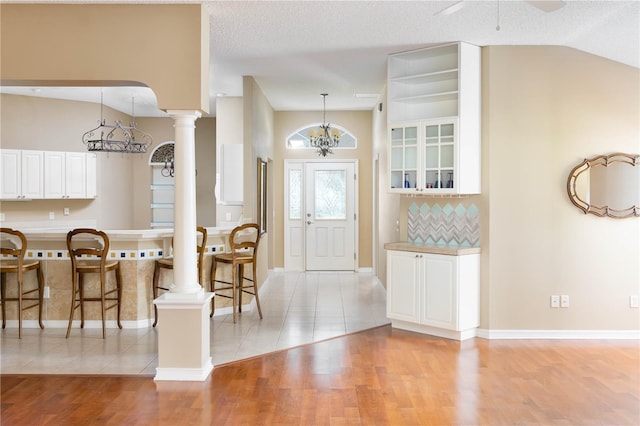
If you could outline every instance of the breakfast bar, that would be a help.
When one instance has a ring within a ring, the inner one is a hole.
[[[147,230],[105,230],[110,240],[109,258],[120,260],[123,287],[121,321],[124,328],[142,328],[150,326],[153,321],[153,300],[152,285],[155,263],[157,259],[171,256],[173,229],[149,229]],[[36,259],[41,261],[45,281],[44,306],[43,319],[46,327],[59,328],[66,328],[69,320],[72,287],[71,282],[71,263],[66,244],[67,232],[71,229],[61,228],[21,228],[27,239],[27,248],[26,259]],[[209,274],[212,256],[228,250],[228,237],[232,228],[208,227],[202,280],[201,284],[208,290],[210,281]],[[86,304],[86,327],[97,327],[100,322],[99,304]],[[37,310],[30,310],[23,313],[23,327],[32,328],[37,327]],[[8,304],[6,307],[8,327],[12,327],[17,321],[16,304]],[[90,274],[97,275],[86,282],[88,291],[98,290],[99,280],[98,274]],[[116,327],[116,311],[112,310],[107,312],[107,327],[112,328]],[[24,278],[26,286],[35,286],[35,274],[26,273]],[[163,273],[160,281],[169,287],[173,278],[173,273]],[[16,278],[8,274],[8,284]],[[8,292],[14,289],[14,285],[8,285]],[[112,274],[108,274],[108,280],[114,279]]]

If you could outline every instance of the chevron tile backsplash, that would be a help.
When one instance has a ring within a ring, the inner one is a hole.
[[[473,204],[467,207],[460,204],[454,207],[448,203],[442,207],[437,203],[430,205],[426,203],[419,205],[412,203],[408,210],[408,242],[417,245],[440,245],[454,247],[479,247],[479,212],[477,207]]]

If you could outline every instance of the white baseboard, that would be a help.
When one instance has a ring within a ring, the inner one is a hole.
[[[209,375],[213,370],[213,365],[210,357],[207,363],[200,368],[166,368],[156,367],[156,376],[154,377],[154,381],[205,381]]]
[[[357,271],[359,273],[373,273],[373,268],[369,267],[361,267],[363,268],[358,268]]]
[[[574,339],[591,339],[640,340],[640,330],[506,330],[484,329],[478,329],[475,336],[488,339],[563,339],[569,340]]]
[[[461,341],[476,337],[477,329],[473,328],[468,330],[458,331],[448,330],[400,320],[394,320],[391,321],[392,327],[400,329],[444,338]]]

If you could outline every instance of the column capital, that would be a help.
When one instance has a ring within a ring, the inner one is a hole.
[[[194,120],[201,117],[203,113],[199,110],[166,110],[167,114],[172,117],[175,118],[183,117],[187,117],[191,116]]]

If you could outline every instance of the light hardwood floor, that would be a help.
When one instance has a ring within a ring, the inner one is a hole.
[[[492,340],[480,339],[458,342],[379,326],[386,323],[384,289],[367,274],[285,273],[269,277],[272,285],[262,301],[265,319],[260,321],[255,312],[244,312],[236,325],[226,315],[212,319],[211,350],[216,367],[206,382],[153,382],[157,360],[157,330],[113,330],[102,340],[97,329],[73,330],[70,339],[64,339],[64,329],[28,329],[19,341],[16,329],[2,330],[0,342],[0,424],[5,425],[204,425],[269,424],[500,425],[640,425],[640,341],[573,340]],[[370,330],[342,336],[365,328]]]
[[[41,424],[64,425],[288,425],[292,424],[433,425],[638,425],[640,421],[640,354],[638,341],[495,340],[477,339],[460,342],[393,329],[389,325],[219,366],[205,382],[154,382],[152,376],[3,375],[1,385],[2,425],[30,425]]]

